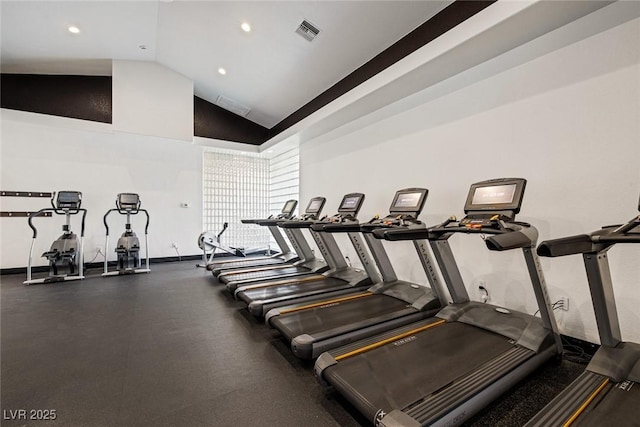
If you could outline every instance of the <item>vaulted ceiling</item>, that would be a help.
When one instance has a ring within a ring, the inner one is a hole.
[[[269,129],[449,5],[452,1],[177,1],[1,1],[0,6],[2,30],[1,56],[2,72],[11,73],[110,75],[112,59],[155,61],[193,79],[195,95],[214,103],[224,99],[230,109],[246,107],[249,119]],[[308,41],[295,32],[303,20],[307,20],[321,31],[313,41]],[[75,26],[81,31],[76,34],[68,32],[68,26]],[[240,25],[247,22],[252,31],[244,32]],[[225,75],[218,73],[219,67],[227,70]]]

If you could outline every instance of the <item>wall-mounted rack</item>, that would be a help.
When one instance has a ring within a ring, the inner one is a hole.
[[[5,197],[37,197],[44,198],[42,197],[51,198],[53,194],[54,193],[48,192],[38,192],[4,191],[0,191],[0,196]]]
[[[29,217],[29,215],[35,211],[31,212],[27,211],[0,211],[0,217]],[[39,217],[50,217],[52,216],[51,212],[45,212],[41,214],[40,213]]]
[[[30,198],[34,197],[39,198],[51,198],[54,194],[50,192],[28,191],[0,191],[0,196],[5,197],[25,197]],[[29,211],[0,211],[0,217],[28,217],[33,212]],[[51,217],[51,212],[46,212],[39,216],[46,217]]]

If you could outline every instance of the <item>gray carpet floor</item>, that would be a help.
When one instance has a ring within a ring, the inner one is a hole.
[[[296,359],[276,332],[251,316],[240,302],[235,301],[207,271],[195,268],[195,261],[152,265],[152,273],[108,278],[96,277],[81,281],[29,286],[22,285],[23,276],[1,276],[1,392],[2,426],[234,426],[365,426],[369,424],[337,394],[317,383],[312,374],[313,363]],[[583,370],[584,366],[564,361],[546,365],[467,423],[473,426],[520,426]],[[32,420],[30,410],[55,410],[56,420]],[[26,410],[27,419],[9,419],[16,416],[19,409]],[[87,275],[98,275],[99,271],[90,271]]]

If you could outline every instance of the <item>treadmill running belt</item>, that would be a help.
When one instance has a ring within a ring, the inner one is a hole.
[[[220,277],[220,281],[223,283],[228,283],[256,279],[269,279],[288,274],[305,273],[311,272],[306,267],[290,266],[289,267],[285,267],[260,271],[230,274]]]
[[[514,347],[506,337],[478,328],[458,322],[443,324],[353,357],[346,358],[325,370],[324,377],[347,398],[351,400],[372,421],[380,408],[387,412],[393,409],[404,409],[444,387],[489,360]]]
[[[640,384],[630,381],[611,385],[607,393],[601,393],[602,396],[598,396],[575,421],[571,426],[590,427],[600,427],[609,425],[616,426],[640,426]]]
[[[348,283],[342,280],[333,278],[326,278],[319,280],[302,282],[296,283],[297,282],[280,285],[260,288],[250,289],[238,293],[238,297],[248,303],[255,301],[259,301],[286,296],[297,295],[306,292],[317,292],[330,289],[342,285],[346,287]]]
[[[254,260],[248,260],[224,263],[214,266],[213,269],[229,269],[249,267],[256,266],[281,264],[285,262],[281,259],[277,258],[268,258],[270,259]]]
[[[407,302],[382,294],[376,294],[356,299],[295,312],[290,315],[285,314],[275,317],[270,323],[277,329],[290,341],[295,337],[304,333],[311,335],[315,333],[325,331],[398,311],[410,306]]]

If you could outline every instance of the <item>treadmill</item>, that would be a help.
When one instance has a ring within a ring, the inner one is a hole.
[[[515,221],[515,215],[519,212],[526,183],[525,179],[499,179],[476,183],[471,186],[465,206],[466,216],[458,222],[453,216],[441,224],[427,230],[395,229],[374,231],[374,236],[391,240],[411,240],[428,238],[453,302],[432,317],[322,354],[316,361],[315,372],[320,381],[331,385],[350,402],[376,426],[394,426],[459,425],[546,361],[561,354],[562,348],[535,248],[538,232],[532,225]],[[513,310],[470,300],[448,241],[451,236],[473,234],[482,235],[488,249],[493,251],[522,250],[541,314],[540,318]]]
[[[235,298],[247,302],[249,311],[255,316],[262,317],[270,310],[274,308],[295,303],[305,303],[324,296],[333,297],[351,293],[359,288],[369,287],[372,283],[376,283],[380,281],[378,273],[370,256],[366,249],[359,232],[351,232],[347,234],[356,252],[364,270],[348,266],[345,259],[336,242],[333,234],[322,232],[323,224],[341,224],[358,223],[356,218],[364,199],[364,193],[351,193],[344,196],[342,200],[336,215],[316,222],[286,222],[281,227],[311,227],[317,239],[318,247],[323,253],[331,269],[321,275],[314,275],[298,278],[288,278],[239,287],[235,292]]]
[[[217,277],[222,271],[232,269],[281,264],[288,263],[292,263],[299,260],[298,255],[292,252],[283,236],[278,228],[275,226],[268,226],[269,231],[279,247],[280,252],[271,256],[255,257],[239,260],[235,259],[219,261],[215,261],[206,265],[207,270],[212,271],[213,275]],[[298,202],[292,199],[285,202],[281,212],[275,218],[281,220],[288,219],[292,217]],[[242,224],[258,224],[266,219],[241,219]],[[268,219],[274,219],[271,215]]]
[[[423,286],[398,279],[381,241],[373,236],[373,231],[380,228],[395,229],[426,229],[425,224],[418,219],[429,190],[422,188],[408,188],[397,191],[392,201],[389,215],[383,218],[375,217],[365,224],[349,223],[335,224],[329,223],[322,226],[324,232],[362,232],[366,242],[380,273],[382,280],[366,290],[359,290],[337,298],[325,298],[308,303],[291,305],[273,309],[266,314],[266,323],[278,330],[291,346],[293,353],[300,358],[315,358],[323,352],[339,346],[435,315],[442,305],[438,296],[442,288],[431,257],[426,240],[415,240],[414,245],[432,287]]]
[[[627,426],[640,424],[640,343],[622,342],[607,253],[616,244],[631,243],[640,244],[640,216],[621,226],[607,226],[588,235],[585,234],[543,242],[538,248],[538,255],[549,257],[557,257],[576,254],[582,254],[585,266],[601,344],[585,371],[571,384],[535,416],[525,426],[603,426],[608,425]]]
[[[290,264],[261,266],[237,269],[225,270],[218,276],[218,280],[226,285],[232,293],[239,285],[255,283],[275,278],[292,277],[307,275],[320,274],[330,268],[323,259],[317,259],[313,251],[302,233],[302,227],[283,228],[283,224],[290,222],[297,224],[305,224],[314,222],[320,215],[325,203],[325,197],[316,197],[311,199],[303,215],[299,218],[259,220],[257,224],[270,227],[274,226],[284,230],[300,259]],[[310,232],[315,241],[319,240],[314,232]]]

